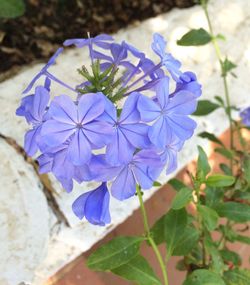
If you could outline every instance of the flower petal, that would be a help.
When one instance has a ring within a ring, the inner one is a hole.
[[[132,172],[128,166],[125,166],[123,169],[116,178],[113,183],[111,187],[111,192],[112,196],[119,200],[124,200],[129,198],[135,194],[136,190],[136,182]]]
[[[58,122],[54,120],[49,120],[44,123],[43,123],[41,131],[41,140],[45,142],[45,144],[50,146],[52,147],[57,146],[64,143],[75,131],[75,127],[69,124]]]
[[[160,107],[151,99],[145,96],[141,95],[138,100],[138,102],[137,107],[140,113],[141,120],[145,122],[150,122],[155,120],[160,115],[161,111]]]
[[[50,95],[47,89],[42,86],[37,86],[35,90],[32,112],[33,116],[36,120],[41,122],[50,98]]]
[[[127,163],[132,159],[133,153],[135,149],[127,140],[123,133],[118,129],[117,129],[114,136],[112,138],[112,143],[109,144],[106,149],[106,153],[107,161],[112,165],[118,165],[122,164]]]
[[[56,97],[55,97],[50,106],[49,111],[48,111],[52,118],[60,122],[75,125],[77,124],[77,108],[75,104],[69,96],[65,95],[61,95]]]
[[[139,121],[140,121],[140,114],[138,110],[137,109],[137,103],[140,96],[140,93],[134,92],[129,95],[124,104],[121,115],[119,121],[121,123],[135,123]]]
[[[82,95],[79,101],[78,106],[78,121],[84,124],[85,124],[95,119],[99,116],[104,112],[104,104],[103,94],[99,92],[97,93],[91,93]]]
[[[164,149],[167,144],[171,139],[172,135],[171,134],[172,132],[170,128],[167,123],[166,119],[162,116],[158,118],[158,119],[149,129],[148,135],[150,140],[156,147],[160,149]]]
[[[25,135],[25,137],[24,148],[26,152],[29,156],[33,156],[38,150],[38,147],[36,139],[37,139],[37,135],[41,134],[40,133],[41,128],[39,126],[28,131]]]
[[[162,109],[165,109],[167,107],[169,100],[169,79],[166,75],[165,77],[161,78],[156,86],[155,91],[156,89],[156,95],[159,103]]]
[[[88,162],[90,161],[91,155],[91,148],[87,139],[82,130],[77,130],[79,131],[76,131],[69,145],[68,151],[68,155],[69,159],[74,165],[78,166],[83,165]]]
[[[136,148],[145,148],[149,146],[150,144],[149,137],[148,139],[148,134],[149,126],[144,124],[138,123],[136,124],[122,124],[120,127],[121,132],[122,132],[128,141]]]

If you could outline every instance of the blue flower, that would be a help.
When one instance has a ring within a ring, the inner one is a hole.
[[[187,116],[191,114],[195,111],[197,104],[196,97],[190,92],[184,90],[176,93],[173,98],[169,98],[169,78],[164,76],[158,83],[155,89],[156,89],[157,102],[155,102],[151,99],[145,96],[139,96],[137,108],[140,112],[141,119],[145,122],[153,122],[152,126],[149,129],[148,137],[157,148],[162,149],[171,141],[174,135],[183,141],[191,137],[197,124]]]
[[[118,166],[113,166],[109,164],[107,159],[102,155],[97,156],[90,164],[91,171],[95,171],[95,175],[94,180],[103,182],[112,181],[111,192],[112,196],[119,200],[123,200],[127,199],[135,194],[136,190],[136,184],[140,185],[142,189],[150,189],[155,181],[162,170],[164,166],[161,156],[157,154],[155,150],[150,149],[146,150],[142,150],[138,152],[125,164]]]
[[[46,119],[47,114],[46,112],[47,106],[49,102],[50,96],[49,91],[45,87],[41,86],[37,86],[35,90],[35,94],[27,96],[22,99],[21,105],[16,111],[17,116],[24,116],[29,123],[34,127],[25,134],[24,147],[25,150],[28,155],[33,156],[37,152],[40,139],[41,128],[43,123]]]
[[[147,148],[150,144],[148,137],[148,127],[145,123],[140,123],[140,115],[136,108],[138,99],[140,95],[139,93],[132,93],[126,100],[123,107],[121,114],[119,118],[117,118],[116,110],[113,104],[106,102],[106,109],[109,111],[104,113],[99,119],[103,118],[110,123],[113,127],[113,134],[111,138],[111,143],[107,145],[106,154],[107,159],[111,165],[119,165],[123,163],[130,161],[136,148]]]
[[[197,97],[197,98],[201,96],[202,92],[201,88],[201,84],[198,83],[196,75],[192,72],[188,71],[190,72],[184,72],[185,77],[180,77],[179,83],[178,81],[176,87],[174,94],[175,93],[179,91],[184,90],[185,90],[189,91]]]
[[[104,101],[102,93],[98,93],[94,94],[86,94],[81,97],[77,105],[66,95],[57,96],[52,102],[49,109],[49,113],[51,118],[44,123],[41,132],[43,141],[48,145],[52,147],[63,145],[69,139],[69,143],[67,151],[69,160],[75,165],[82,165],[88,162],[91,158],[91,150],[105,146],[110,139],[110,136],[112,129],[110,125],[103,121],[95,121],[104,111]]]
[[[186,76],[182,74],[181,70],[180,72],[181,63],[177,60],[169,53],[166,52],[166,46],[167,44],[163,37],[160,34],[156,33],[153,36],[153,42],[151,46],[154,52],[160,57],[162,65],[164,65],[169,72],[173,78],[174,80],[178,82],[180,77],[182,76],[182,77],[186,78]]]
[[[77,198],[74,202],[72,206],[73,211],[78,218],[81,219],[85,218],[91,223],[95,225],[105,226],[107,224],[111,222],[109,210],[110,195],[109,194],[106,183],[102,183],[99,187],[93,190],[83,194]]]
[[[250,127],[250,107],[248,107],[244,109],[240,112],[240,116],[242,120],[242,123],[247,126]]]

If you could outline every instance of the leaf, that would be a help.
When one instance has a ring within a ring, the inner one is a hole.
[[[214,174],[214,175],[209,176],[206,181],[206,183],[208,186],[215,187],[224,187],[231,186],[235,181],[235,177],[231,176],[218,174]]]
[[[218,221],[219,216],[218,215],[215,210],[212,209],[206,206],[202,205],[198,205],[197,209],[201,216],[204,224],[209,231],[213,231],[216,228]]]
[[[199,155],[198,158],[197,167],[198,171],[199,171],[203,174],[202,177],[203,175],[203,179],[202,183],[203,182],[206,176],[210,171],[211,170],[210,165],[209,165],[207,156],[205,152],[202,148],[203,147],[198,146]]]
[[[177,191],[181,190],[183,188],[187,186],[182,182],[179,180],[175,178],[172,179],[171,178],[168,182],[168,184],[169,184]]]
[[[207,187],[205,190],[206,206],[211,207],[209,208],[214,208],[222,199],[224,195],[224,191],[222,189],[210,187]]]
[[[112,271],[113,273],[122,277],[128,280],[134,281],[139,285],[161,285],[160,281],[156,276],[153,270],[150,266],[147,261],[143,256],[137,255],[137,256],[130,260],[128,263],[124,264],[119,267],[113,269]]]
[[[204,131],[204,132],[198,134],[198,136],[203,137],[201,138],[205,138],[213,142],[220,144],[222,146],[224,146],[222,142],[220,142],[222,141],[218,139],[214,134],[207,132]]]
[[[167,256],[168,258],[172,255],[173,251],[176,247],[180,239],[181,235],[185,228],[187,224],[187,213],[185,209],[175,210],[171,210],[165,215],[164,224],[164,234],[167,247]]]
[[[208,32],[205,29],[201,28],[199,29],[193,29],[184,35],[183,35],[181,39],[177,41],[177,44],[183,46],[197,46],[204,45],[208,43],[212,40],[212,38]]]
[[[162,185],[160,182],[156,181],[153,183],[154,188],[155,187],[161,187]]]
[[[250,275],[250,270],[246,269],[236,269],[238,268],[231,270],[224,273],[224,277],[227,285],[249,285]]]
[[[174,198],[172,203],[171,208],[175,210],[178,210],[186,206],[192,199],[193,198],[192,193],[192,189],[186,187],[184,188],[183,188],[178,192]]]
[[[157,220],[150,230],[150,232],[156,244],[158,245],[164,242],[165,241],[164,230],[164,225],[165,215],[164,215],[159,219]]]
[[[220,168],[226,175],[230,175],[231,176],[232,175],[232,171],[229,166],[223,163],[219,164]]]
[[[198,269],[200,270],[196,270],[191,274],[190,274],[183,284],[184,285],[225,285],[225,283],[221,277],[217,274],[211,271],[204,269]]]
[[[235,252],[231,251],[227,249],[222,249],[224,250],[220,250],[220,254],[222,257],[224,261],[233,263],[233,264],[237,266],[241,265],[242,260],[241,259],[240,255],[239,255]]]
[[[239,235],[235,235],[234,238],[234,240],[236,240],[243,243],[250,245],[250,237],[246,236]]]
[[[234,152],[231,150],[227,149],[223,147],[224,148],[215,148],[215,152],[216,152],[229,159],[233,159],[234,157]]]
[[[211,113],[215,110],[219,108],[221,106],[208,100],[200,100],[199,99],[198,104],[196,111],[191,115],[198,116],[202,116],[207,115]]]
[[[99,248],[93,253],[89,257],[87,263],[88,267],[93,270],[103,271],[112,269],[120,266],[126,263],[137,255],[139,251],[140,244],[144,239],[140,237],[117,237],[112,240],[106,244]]]
[[[195,246],[197,243],[199,239],[199,232],[195,227],[191,226],[187,226],[183,231],[179,239],[177,244],[174,249],[172,255],[175,256],[183,256],[188,255]]]
[[[228,218],[230,220],[237,222],[242,223],[250,221],[250,206],[248,205],[235,202],[228,202],[224,203],[221,203],[216,206],[216,211],[219,215],[219,216]]]
[[[226,76],[231,70],[236,68],[237,66],[237,65],[226,58],[224,62],[222,64],[222,76]]]
[[[15,18],[23,15],[25,11],[25,6],[24,1],[20,0],[0,0],[0,18]]]

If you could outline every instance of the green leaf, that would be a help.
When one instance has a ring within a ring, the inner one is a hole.
[[[207,115],[211,113],[215,110],[219,108],[221,106],[208,100],[200,100],[199,99],[198,104],[196,111],[191,115],[198,116],[202,116]]]
[[[250,221],[250,206],[248,205],[235,202],[228,202],[224,203],[221,203],[216,206],[216,210],[219,215],[219,216],[228,218],[230,220],[237,222],[242,223]]]
[[[152,236],[156,244],[158,245],[164,242],[165,240],[164,225],[165,215],[164,215],[159,219],[157,220],[150,230]]]
[[[172,209],[165,215],[164,224],[164,235],[167,247],[167,258],[168,258],[172,255],[173,251],[176,247],[180,239],[181,235],[185,228],[187,224],[187,213],[185,209],[183,208],[184,209],[176,210],[172,210]]]
[[[0,18],[15,18],[23,15],[25,11],[25,5],[23,0],[0,0]]]
[[[205,29],[201,28],[199,29],[193,29],[184,35],[183,35],[181,39],[177,41],[177,44],[183,46],[197,46],[204,45],[208,43],[212,40],[212,38],[208,32]]]
[[[197,135],[203,138],[205,138],[213,142],[220,144],[222,146],[224,146],[222,142],[213,134],[208,132],[204,132],[200,133]]]
[[[155,187],[161,187],[162,185],[160,182],[156,181],[153,183],[154,188]]]
[[[195,227],[191,226],[187,226],[183,231],[173,251],[172,255],[175,256],[183,256],[188,255],[195,246],[197,243],[199,239],[199,232]]]
[[[222,64],[222,76],[226,76],[228,73],[229,72],[233,69],[234,69],[238,66],[237,65],[226,58],[224,62]]]
[[[191,274],[190,274],[183,284],[184,285],[225,285],[225,283],[221,277],[217,274],[211,271],[204,269],[198,269],[200,270],[196,270]]]
[[[192,199],[193,198],[192,193],[192,189],[186,187],[184,188],[183,188],[178,192],[174,198],[172,203],[171,208],[175,210],[178,210],[186,206]]]
[[[225,262],[230,262],[234,264],[236,266],[242,265],[241,264],[242,261],[240,255],[235,252],[231,251],[227,249],[222,249],[224,250],[220,250],[220,254]]]
[[[209,165],[207,156],[205,152],[202,148],[203,147],[198,146],[198,149],[199,153],[197,167],[198,171],[200,171],[201,172],[203,177],[203,181],[201,182],[203,182],[206,176],[210,171],[211,170],[210,165]]]
[[[232,175],[232,171],[230,167],[227,165],[223,163],[222,163],[218,165],[220,166],[220,168],[226,175],[230,175],[231,176]]]
[[[181,189],[186,187],[186,185],[182,182],[179,180],[175,178],[171,179],[168,181],[168,185],[169,184],[177,191],[181,190]]]
[[[153,270],[150,266],[145,258],[139,255],[132,259],[127,263],[120,266],[112,270],[113,273],[122,277],[128,280],[134,281],[139,285],[161,285],[160,281],[156,276]]]
[[[206,206],[211,207],[209,208],[214,208],[222,199],[224,195],[224,191],[222,189],[210,187],[207,187],[205,190]]]
[[[238,268],[231,270],[224,273],[224,278],[226,282],[227,285],[249,285],[250,275],[250,270],[244,269],[236,269]]]
[[[236,240],[243,243],[250,245],[250,237],[246,236],[239,235],[235,235],[234,238],[234,240]]]
[[[216,228],[218,221],[219,216],[218,215],[215,210],[212,209],[206,206],[202,205],[198,205],[197,209],[201,216],[204,224],[209,231],[213,231]]]
[[[89,256],[87,263],[88,267],[93,270],[102,271],[110,270],[114,268],[118,267],[126,263],[137,255],[139,251],[140,244],[144,239],[140,237],[117,237],[112,240],[106,244],[99,248],[93,253]]]
[[[216,152],[229,159],[233,159],[234,157],[234,152],[231,150],[227,149],[223,147],[224,148],[215,148],[215,152]]]
[[[231,176],[218,174],[214,174],[214,175],[209,176],[206,181],[206,183],[208,186],[215,187],[224,187],[231,186],[235,181],[235,177]]]

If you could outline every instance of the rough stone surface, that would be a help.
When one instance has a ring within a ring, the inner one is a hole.
[[[46,199],[42,191],[42,185],[36,176],[32,167],[25,162],[21,156],[17,154],[15,150],[2,139],[0,139],[0,175],[1,179],[0,196],[0,220],[1,230],[0,247],[1,251],[0,266],[0,285],[17,285],[21,281],[29,281],[33,279],[38,266],[47,254],[47,245],[50,238],[50,231],[51,213],[48,207]]]
[[[161,32],[169,41],[169,48],[177,58],[183,62],[183,70],[191,70],[195,72],[203,85],[203,98],[211,99],[215,95],[223,95],[223,86],[213,47],[209,45],[202,47],[178,47],[175,41],[191,28],[207,27],[205,18],[199,6],[184,10],[175,10],[171,12],[146,21],[139,25],[119,32],[114,37],[118,40],[126,40],[151,56],[155,59],[150,47],[153,32]],[[58,183],[50,176],[54,190],[54,196],[58,204],[70,226],[67,226],[59,221],[46,244],[47,255],[38,266],[35,272],[35,284],[37,284],[82,252],[89,248],[109,231],[129,216],[138,205],[137,200],[133,198],[123,203],[113,200],[111,202],[112,224],[106,227],[95,227],[84,221],[80,222],[73,215],[71,209],[72,202],[79,194],[93,187],[93,183],[87,183],[81,186],[76,185],[72,194],[65,193]],[[232,103],[238,106],[250,105],[250,98],[248,94],[250,87],[249,75],[250,61],[250,2],[246,0],[214,0],[210,0],[210,8],[215,32],[222,33],[226,36],[227,42],[221,42],[223,53],[227,54],[230,60],[236,62],[238,66],[235,72],[239,78],[230,77],[229,86]],[[37,65],[25,70],[17,76],[0,84],[0,104],[2,108],[0,116],[0,133],[13,138],[21,145],[23,144],[23,136],[27,126],[21,118],[15,117],[14,112],[20,101],[21,92],[30,80],[40,69],[42,65]],[[87,51],[75,49],[66,51],[59,59],[58,64],[53,67],[52,72],[57,74],[59,78],[63,79],[74,86],[79,78],[75,70],[79,65],[87,63]],[[196,133],[206,130],[219,135],[229,126],[223,111],[219,110],[204,118],[199,118]],[[184,148],[180,155],[178,171],[197,155],[195,145],[200,144],[207,148],[209,143],[195,136],[186,143]],[[19,197],[29,199],[29,193],[33,188],[27,187],[27,195],[24,191]],[[160,182],[165,182],[171,177],[166,177],[163,172],[160,178]],[[4,189],[11,193],[11,178]],[[154,193],[153,189],[146,192],[145,199]],[[62,88],[58,87],[55,94],[60,94]],[[36,203],[36,207],[42,211],[43,207]],[[38,233],[31,228],[34,238]],[[23,254],[27,254],[32,251],[23,250]],[[1,147],[4,156],[6,152]],[[41,215],[37,215],[40,221]],[[0,265],[2,260],[0,257]]]

